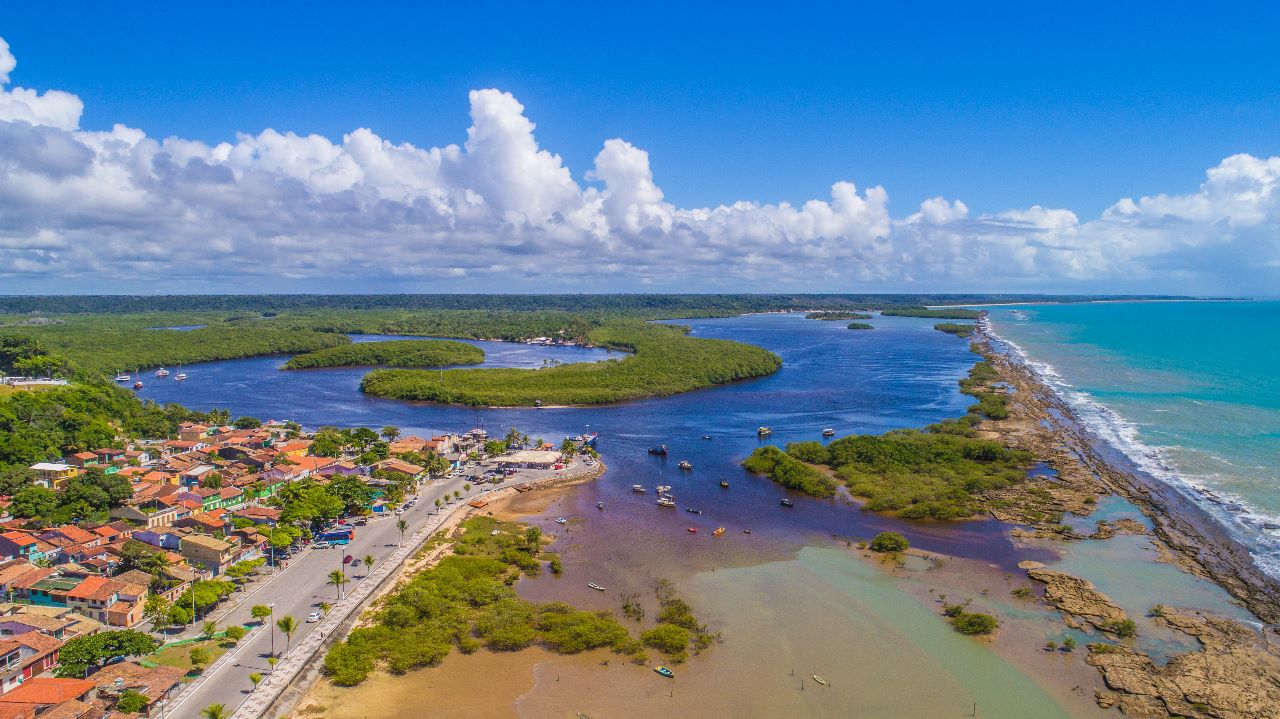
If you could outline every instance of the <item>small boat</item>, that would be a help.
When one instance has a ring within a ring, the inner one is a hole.
[[[757,430],[758,436],[767,436],[772,434],[772,429],[767,426],[760,426]]]
[[[556,524],[560,524],[562,525],[567,524],[567,519],[562,517],[560,517],[555,520]]]
[[[120,371],[114,379],[118,382],[128,382],[131,380],[131,376]]]
[[[780,500],[780,505],[784,507],[794,507],[794,503],[791,499],[784,498]]]
[[[689,527],[687,531],[695,534],[698,532],[697,528],[691,527]]]
[[[180,371],[174,376],[175,381],[183,381],[187,379],[187,375]]]
[[[729,482],[725,480],[721,480],[718,485],[722,488],[728,489],[730,486]]]
[[[602,591],[600,592],[606,591],[604,587],[596,583],[592,582],[587,585],[592,589],[598,591]]]
[[[604,504],[601,500],[601,502],[597,502],[596,506],[598,510],[603,510],[604,506]]]
[[[495,529],[491,531],[491,536],[497,536],[501,533],[499,529]]]
[[[668,497],[662,497],[657,500],[657,504],[660,506],[673,508],[676,506],[676,502],[672,499]]]
[[[702,513],[700,509],[692,508],[693,507],[688,507],[687,506],[686,511],[687,512],[700,515]]]
[[[823,686],[828,686],[828,682],[823,678],[816,674],[811,674],[814,681]]]
[[[674,678],[675,674],[669,669],[664,666],[655,667],[653,671],[666,678]]]
[[[835,435],[835,430],[831,428],[825,428],[822,432],[822,436],[826,437],[830,437]]]
[[[660,485],[656,487],[656,491],[660,494],[668,493],[673,488],[668,485]]]
[[[745,529],[742,531],[746,534],[750,534],[752,533],[750,529]]]
[[[722,536],[726,531],[725,527],[719,527],[713,531],[713,536]]]
[[[162,367],[154,371],[154,376],[159,377],[165,377],[170,375],[170,371]]]
[[[703,440],[710,440],[712,439],[711,435],[704,435],[700,438]]]
[[[664,456],[668,455],[668,447],[665,445],[656,445],[658,446],[651,447],[648,451],[649,454]]]
[[[692,470],[693,466],[688,460],[683,460],[678,464],[678,468],[685,471]]]
[[[632,491],[636,493],[645,493],[646,489],[640,485],[632,485]]]
[[[134,390],[143,388],[143,382],[139,380],[133,383],[133,388],[136,389]]]

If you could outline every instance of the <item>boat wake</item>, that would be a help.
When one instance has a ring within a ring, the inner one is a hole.
[[[1169,456],[1177,447],[1149,445],[1141,439],[1138,426],[1095,398],[1089,393],[1073,386],[1050,364],[1033,358],[1018,344],[999,335],[985,317],[978,321],[983,331],[1070,406],[1085,429],[1130,460],[1141,471],[1177,490],[1183,497],[1201,507],[1233,537],[1247,548],[1257,566],[1268,575],[1280,579],[1280,517],[1259,511],[1243,498],[1213,482],[1211,477],[1195,475],[1180,471]]]

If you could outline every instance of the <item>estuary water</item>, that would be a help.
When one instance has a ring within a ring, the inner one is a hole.
[[[577,666],[572,658],[550,659],[521,715],[561,717],[569,699],[544,713],[538,702],[560,702],[560,693],[615,698],[590,711],[591,715],[851,716],[878,717],[968,715],[977,706],[985,717],[1095,716],[1096,710],[1088,700],[1068,699],[985,642],[956,635],[930,607],[849,552],[855,541],[889,528],[907,535],[914,548],[981,560],[993,573],[1014,573],[1020,559],[1057,560],[1049,549],[1016,548],[997,522],[909,523],[858,510],[846,500],[820,501],[797,495],[742,470],[739,462],[761,443],[756,428],[771,426],[770,443],[820,439],[825,427],[839,436],[919,426],[962,414],[971,402],[956,386],[977,358],[962,339],[936,331],[929,319],[875,317],[873,330],[849,331],[845,323],[808,320],[797,314],[764,314],[722,319],[681,320],[696,336],[744,341],[776,352],[785,364],[775,375],[670,397],[588,408],[475,409],[371,398],[358,393],[362,369],[278,370],[285,357],[252,358],[184,367],[190,378],[184,383],[149,378],[142,397],[263,418],[293,419],[307,426],[399,426],[404,434],[423,435],[481,427],[498,436],[510,428],[557,443],[567,434],[599,431],[599,449],[610,470],[599,480],[572,488],[534,522],[556,537],[552,549],[564,557],[565,573],[522,580],[518,590],[531,600],[566,600],[581,607],[616,610],[622,593],[651,598],[654,579],[669,579],[724,639],[724,646],[681,667],[677,696],[636,667]],[[537,368],[545,358],[588,362],[605,356],[601,351],[484,343],[489,363]],[[671,510],[655,505],[654,487],[670,484],[680,507]],[[833,684],[825,694],[799,680],[817,671]],[[620,679],[601,694],[600,673]],[[668,457],[650,455],[648,447],[667,444]],[[782,508],[778,500],[790,496],[796,507]],[[693,463],[691,472],[676,468],[681,459]],[[604,584],[607,592],[589,590],[587,582]],[[1044,631],[1061,631],[1054,619]]]
[[[1249,547],[1261,568],[1280,577],[1280,371],[1280,300],[1239,302],[1143,302],[989,307],[989,319],[996,334],[1019,349],[1040,375],[1072,405],[1093,432],[1128,455],[1141,469],[1181,489]]]

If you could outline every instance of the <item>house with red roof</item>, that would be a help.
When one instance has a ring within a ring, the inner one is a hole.
[[[52,669],[58,662],[58,653],[63,644],[62,640],[35,631],[0,639],[0,694],[7,693],[36,676]]]
[[[0,696],[0,704],[28,704],[38,708],[36,713],[71,700],[90,702],[95,698],[96,683],[80,679],[35,677],[25,682],[20,686]]]

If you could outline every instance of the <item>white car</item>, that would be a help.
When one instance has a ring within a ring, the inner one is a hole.
[[[397,508],[394,513],[394,514],[398,516],[404,514],[405,509],[401,508]]]
[[[306,622],[310,623],[314,623],[320,621],[321,617],[321,613],[317,612],[312,612],[306,617]]]
[[[316,541],[313,546],[316,549],[323,549],[328,548],[332,545],[327,541]]]

